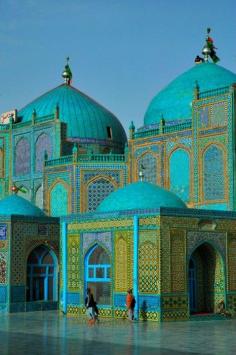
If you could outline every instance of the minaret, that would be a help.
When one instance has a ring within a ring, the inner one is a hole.
[[[72,77],[72,73],[68,63],[69,63],[69,57],[66,58],[67,62],[65,66],[64,70],[62,74],[62,76],[64,79],[65,84],[70,85],[71,83]]]

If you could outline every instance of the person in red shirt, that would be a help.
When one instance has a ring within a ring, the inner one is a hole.
[[[135,299],[132,293],[132,289],[129,289],[127,292],[126,301],[126,305],[128,313],[128,318],[130,321],[134,320],[134,313],[135,303]]]

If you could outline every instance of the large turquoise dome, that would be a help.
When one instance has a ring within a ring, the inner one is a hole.
[[[23,108],[18,112],[18,116],[22,122],[24,122],[32,120],[32,114],[35,109],[37,117],[45,118],[55,112],[56,106],[59,106],[59,119],[63,122],[67,123],[67,137],[72,138],[79,138],[82,140],[110,140],[124,145],[127,140],[125,131],[119,120],[109,111],[89,97],[75,88],[67,84],[62,84],[39,97]]]
[[[36,217],[45,217],[45,215],[43,211],[25,199],[19,196],[15,195],[12,195],[5,198],[0,201],[0,215],[8,215],[6,216],[15,215],[31,216]]]
[[[173,193],[158,186],[147,182],[137,182],[128,185],[113,192],[104,199],[98,207],[96,211],[99,212],[112,212],[130,210],[142,210],[157,209],[161,207],[186,208],[185,203],[177,196]]]
[[[158,124],[163,114],[163,116],[166,122],[170,121],[187,119],[191,118],[191,103],[193,99],[194,88],[197,81],[200,88],[200,92],[219,88],[231,85],[231,84],[236,83],[236,74],[220,66],[213,63],[203,62],[205,63],[197,64],[194,67],[180,75],[154,97],[148,108],[144,118],[144,125]]]

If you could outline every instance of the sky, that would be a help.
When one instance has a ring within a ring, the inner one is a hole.
[[[65,63],[65,57],[70,56],[70,64],[73,74],[73,85],[103,105],[117,116],[127,131],[130,123],[133,120],[137,128],[143,125],[143,117],[152,98],[173,79],[193,66],[195,56],[201,52],[205,39],[207,26],[212,28],[211,35],[214,39],[221,65],[236,73],[236,0],[228,0],[99,0],[0,0],[0,113],[13,109],[20,109],[37,97],[64,82],[61,76]]]

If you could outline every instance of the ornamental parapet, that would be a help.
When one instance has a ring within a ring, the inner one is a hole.
[[[77,162],[125,162],[126,160],[125,155],[121,154],[82,154],[77,156]],[[56,159],[45,161],[45,167],[48,167],[62,165],[73,163],[73,155],[69,155],[67,156],[63,156],[57,159]]]
[[[199,99],[207,98],[209,97],[221,95],[226,94],[229,92],[230,87],[228,86],[224,87],[211,90],[205,91],[199,93]]]
[[[160,128],[151,129],[144,131],[139,131],[135,133],[134,137],[137,138],[142,138],[154,136],[161,134],[170,133],[171,133],[193,128],[192,127],[192,123],[190,119],[189,121],[181,123],[179,123],[175,125],[171,125],[163,126],[162,131],[161,133],[159,129]]]

